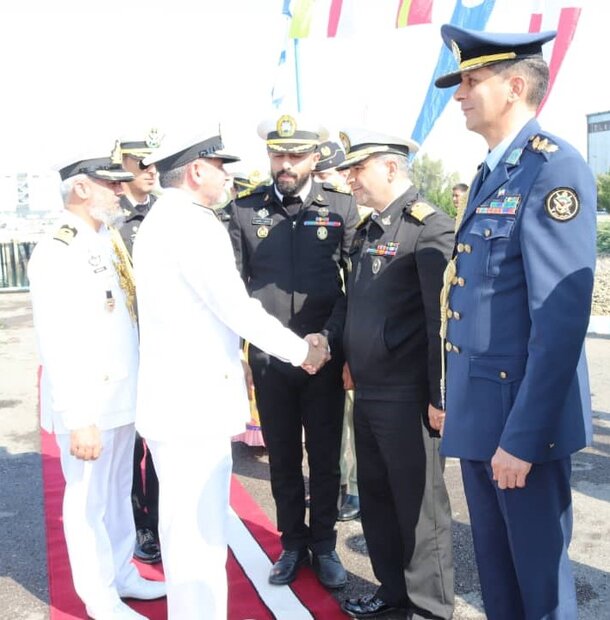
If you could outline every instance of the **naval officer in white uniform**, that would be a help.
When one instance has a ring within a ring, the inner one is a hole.
[[[250,415],[240,352],[240,337],[295,366],[314,372],[330,357],[316,334],[305,337],[317,347],[283,327],[279,321],[265,312],[259,302],[249,297],[236,267],[229,235],[212,208],[223,199],[228,177],[223,163],[237,159],[222,152],[221,136],[210,133],[205,139],[194,139],[173,148],[166,143],[143,163],[156,164],[164,191],[142,223],[134,244],[134,258],[141,336],[141,350],[136,427],[151,449],[160,484],[159,519],[160,539],[168,591],[169,620],[227,620],[227,582],[226,573],[229,490],[232,463],[230,438],[242,430]]]
[[[55,431],[66,485],[63,504],[63,522],[74,586],[90,617],[100,620],[122,620],[145,618],[122,602],[121,598],[155,599],[165,595],[165,583],[143,580],[131,562],[135,533],[131,502],[132,466],[138,350],[138,339],[128,282],[108,228],[120,213],[121,182],[133,177],[108,157],[78,161],[60,170],[65,209],[55,233],[37,243],[28,266],[35,327],[43,370],[41,384],[41,424],[46,431]]]

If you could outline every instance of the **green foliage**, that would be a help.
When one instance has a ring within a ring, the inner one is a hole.
[[[453,184],[454,185],[460,181],[457,173],[447,174],[444,172],[443,165],[441,160],[433,160],[426,153],[422,156],[414,160],[412,167],[411,174],[413,182],[425,199],[442,209],[452,217],[455,217],[456,212],[451,197]]]
[[[610,222],[603,222],[598,224],[597,231],[597,250],[598,254],[610,254]]]
[[[602,174],[598,175],[597,180],[597,188],[598,198],[597,207],[599,210],[603,210],[610,213],[610,173],[606,174]]]

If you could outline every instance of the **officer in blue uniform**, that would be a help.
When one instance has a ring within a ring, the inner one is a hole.
[[[439,88],[459,85],[453,97],[460,103],[469,129],[485,137],[490,151],[474,180],[465,211],[458,214],[455,253],[445,274],[443,325],[447,363],[446,419],[441,450],[447,456],[460,457],[486,614],[492,620],[577,618],[576,592],[567,551],[571,535],[572,517],[570,484],[571,454],[586,446],[591,440],[591,406],[584,347],[593,287],[596,244],[596,186],[590,170],[578,152],[566,142],[541,130],[535,115],[547,89],[549,72],[540,50],[556,33],[504,34],[471,31],[444,24],[440,34],[459,62],[457,70],[436,80]]]

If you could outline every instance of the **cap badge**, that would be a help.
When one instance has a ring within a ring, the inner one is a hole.
[[[152,128],[149,133],[145,141],[147,147],[152,148],[157,148],[160,146],[162,138],[160,134],[159,129],[155,128]]]
[[[456,41],[452,39],[451,44],[451,50],[454,57],[458,65],[459,66],[461,62],[461,52],[459,47]]]
[[[122,165],[122,153],[119,140],[116,140],[112,151],[110,157],[112,165]]]
[[[568,221],[576,217],[580,209],[580,202],[578,197],[574,190],[570,188],[561,187],[553,190],[546,196],[545,203],[545,208],[549,216],[553,219],[562,222]]]
[[[340,140],[343,146],[346,153],[350,153],[349,152],[351,148],[351,144],[350,140],[348,136],[345,132],[340,132],[339,135]]]
[[[282,138],[287,138],[291,137],[295,134],[297,125],[295,119],[289,115],[282,115],[277,122],[276,128],[278,135]]]
[[[331,155],[331,151],[329,147],[325,145],[321,149],[321,155],[324,157],[328,157]]]

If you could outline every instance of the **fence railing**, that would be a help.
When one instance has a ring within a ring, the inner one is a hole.
[[[0,292],[10,290],[28,290],[29,286],[29,281],[27,277],[27,265],[33,249],[35,245],[35,241],[6,241],[0,243]]]

